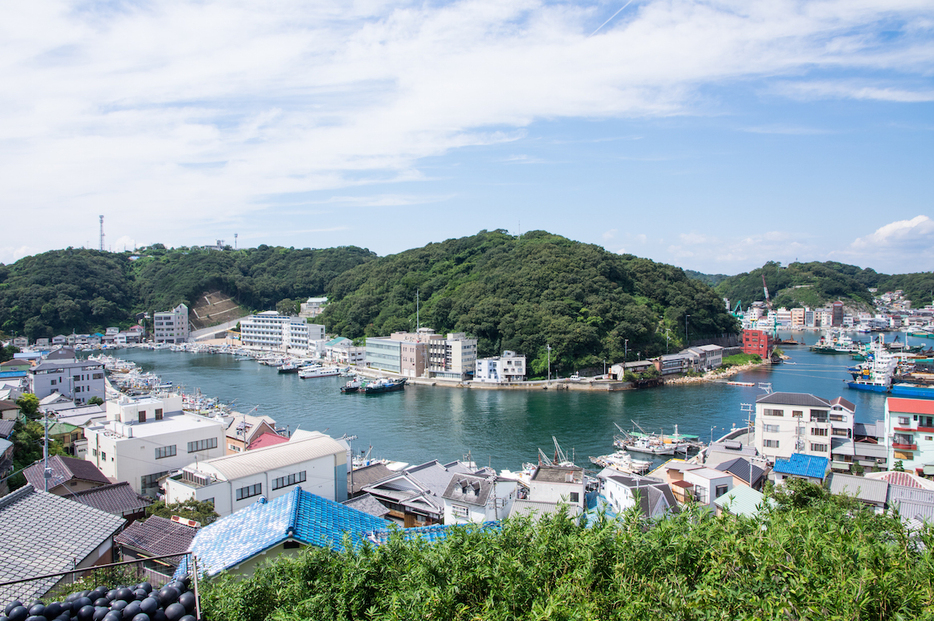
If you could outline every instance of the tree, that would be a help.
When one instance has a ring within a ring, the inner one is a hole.
[[[199,522],[205,526],[215,521],[219,516],[214,509],[214,502],[206,501],[199,501],[192,499],[190,500],[167,504],[161,500],[154,503],[145,509],[147,517],[155,515],[169,519],[174,515]]]
[[[299,311],[299,303],[289,298],[285,298],[276,304],[276,309],[279,314],[288,316],[297,315]]]
[[[29,420],[37,420],[39,417],[39,399],[33,394],[27,393],[18,398],[15,402],[19,408],[22,415]]]
[[[90,398],[87,403],[93,405],[102,405],[104,404],[104,400],[100,397],[99,396],[95,396],[91,398]]]

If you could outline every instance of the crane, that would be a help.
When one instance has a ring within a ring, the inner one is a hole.
[[[771,303],[768,289],[766,283],[765,277],[763,273],[762,277],[763,287],[765,298],[766,305],[769,310],[771,310]]]

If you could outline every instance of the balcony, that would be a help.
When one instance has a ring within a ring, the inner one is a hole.
[[[917,444],[907,444],[892,442],[892,448],[898,450],[913,450],[911,451],[917,450]]]

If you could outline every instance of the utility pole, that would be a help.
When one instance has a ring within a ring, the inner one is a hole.
[[[688,347],[689,343],[688,342],[688,318],[692,315],[686,314],[685,317],[685,347]]]
[[[551,382],[550,381],[550,353],[551,349],[550,344],[546,344],[547,356],[547,361],[548,359],[547,366],[548,364],[547,373],[547,381]]]
[[[628,361],[628,339],[624,339],[624,366],[626,361],[627,363]]]

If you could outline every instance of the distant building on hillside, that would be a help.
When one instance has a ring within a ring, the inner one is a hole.
[[[320,315],[323,311],[327,303],[327,297],[318,297],[314,298],[310,297],[303,303],[301,303],[299,317],[304,318],[312,318]]]
[[[189,309],[185,304],[180,304],[170,311],[158,312],[154,313],[153,324],[154,328],[153,333],[155,343],[180,343],[187,342],[190,334],[189,319]]]

